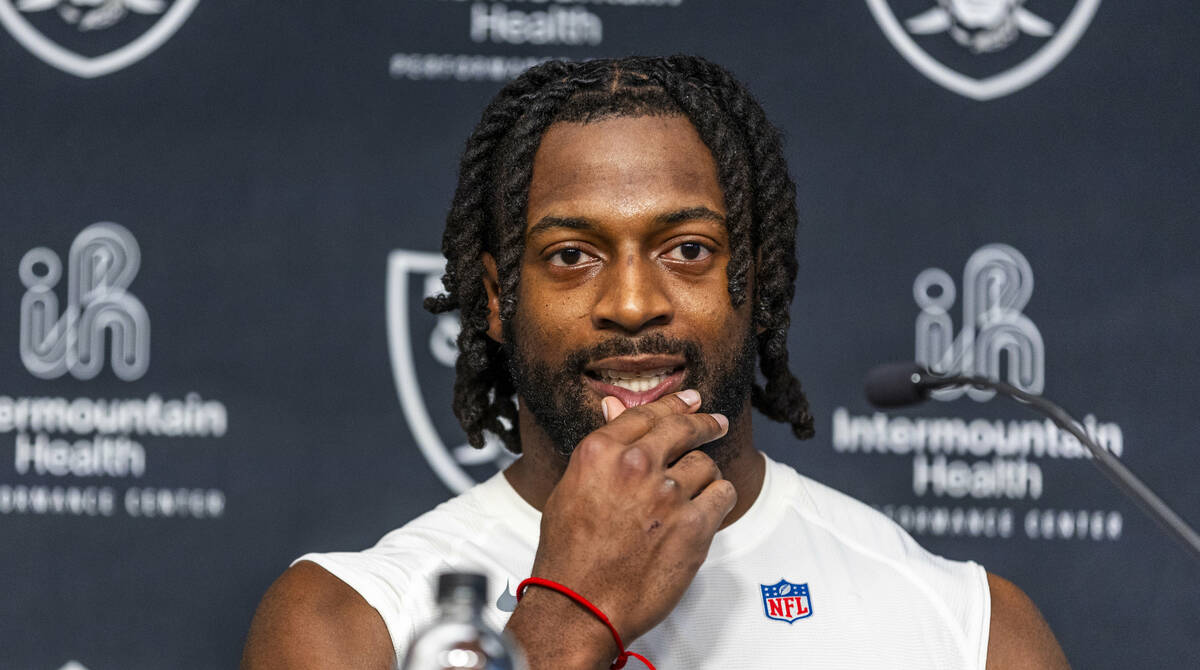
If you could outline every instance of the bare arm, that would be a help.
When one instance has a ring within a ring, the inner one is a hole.
[[[986,670],[998,670],[1010,668],[1020,668],[1056,670],[1069,669],[1068,661],[1049,627],[1035,605],[1023,591],[1009,581],[989,573],[988,578],[991,596],[991,621],[987,653]]]
[[[251,625],[241,664],[242,670],[297,669],[338,669],[364,668],[388,670],[394,667],[394,654],[389,634],[381,617],[356,591],[315,563],[303,561],[288,569],[269,589],[260,604]]]

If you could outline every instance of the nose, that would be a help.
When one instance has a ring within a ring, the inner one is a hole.
[[[604,269],[601,279],[601,293],[592,309],[592,324],[599,329],[617,329],[630,333],[636,333],[646,328],[669,324],[673,318],[674,308],[663,284],[664,279],[654,261],[635,253],[628,253]]]

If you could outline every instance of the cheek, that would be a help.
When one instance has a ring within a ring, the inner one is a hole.
[[[590,326],[591,322],[587,310],[571,309],[562,304],[552,305],[543,306],[544,310],[539,318],[540,337],[552,348],[568,345],[591,330]]]
[[[723,276],[721,281],[705,288],[691,291],[681,295],[677,314],[687,314],[689,320],[705,340],[715,343],[733,343],[732,346],[740,346],[751,321],[752,306],[749,298],[734,308]]]
[[[520,292],[517,313],[525,335],[542,344],[545,350],[553,350],[569,345],[573,335],[579,328],[590,324],[590,310],[587,301],[578,296],[553,291],[543,293],[535,291],[526,292],[523,286]]]
[[[677,310],[691,313],[710,320],[724,320],[736,316],[730,297],[724,271],[701,277],[685,277],[676,279],[672,292],[672,300]]]

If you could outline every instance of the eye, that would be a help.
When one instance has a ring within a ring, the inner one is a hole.
[[[689,241],[680,244],[672,248],[665,256],[670,260],[683,261],[701,261],[706,259],[713,253],[709,248],[699,242]]]
[[[550,255],[549,260],[550,264],[559,267],[573,267],[585,263],[595,258],[580,249],[572,247],[568,247],[559,250]]]

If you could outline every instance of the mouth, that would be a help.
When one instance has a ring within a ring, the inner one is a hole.
[[[585,368],[584,375],[586,384],[601,395],[615,396],[628,408],[652,402],[668,393],[680,390],[686,371],[686,361],[680,356],[653,356],[613,357],[594,362]]]

